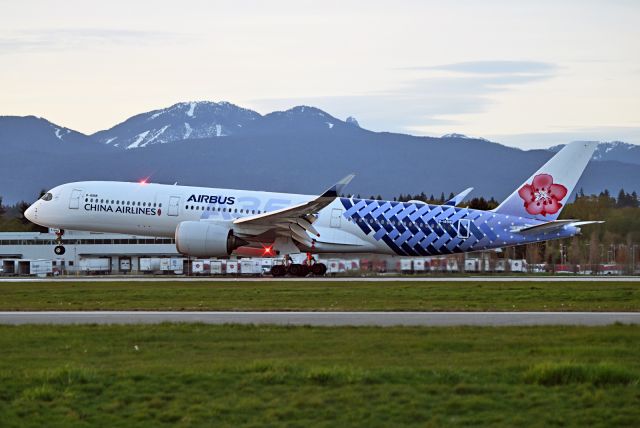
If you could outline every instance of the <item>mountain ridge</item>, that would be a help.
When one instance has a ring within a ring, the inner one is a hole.
[[[476,196],[503,198],[554,154],[552,149],[522,150],[484,139],[457,134],[429,137],[387,132],[374,132],[360,127],[355,119],[341,120],[316,107],[300,106],[263,115],[227,102],[217,103],[207,101],[176,103],[171,106],[134,115],[106,130],[86,135],[36,117],[0,116],[0,147],[5,155],[0,158],[0,193],[6,202],[33,199],[42,188],[50,188],[65,182],[88,180],[111,180],[134,181],[147,176],[156,182],[301,193],[318,192],[348,173],[355,172],[358,178],[349,186],[349,192],[368,196],[374,194],[389,198],[402,193],[450,193],[474,185]],[[633,152],[637,146],[621,144],[603,147],[599,159],[594,159],[577,188],[583,187],[586,193],[598,193],[605,188],[615,193],[622,186],[628,191],[640,191],[640,161],[633,163],[634,157],[616,158],[618,151]]]

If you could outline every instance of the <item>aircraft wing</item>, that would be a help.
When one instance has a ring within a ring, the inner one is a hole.
[[[541,233],[548,232],[559,229],[567,225],[575,226],[579,226],[589,224],[597,224],[604,223],[604,221],[582,221],[574,219],[568,219],[564,220],[556,220],[531,226],[521,227],[523,228],[514,229],[513,232],[524,233]]]
[[[287,232],[293,239],[308,245],[310,244],[310,239],[307,233],[320,237],[320,233],[313,227],[312,223],[316,220],[315,214],[322,209],[334,201],[342,191],[345,186],[354,178],[355,174],[350,174],[332,186],[316,198],[307,202],[268,212],[251,216],[236,219],[233,223],[240,225],[247,225],[272,226]]]

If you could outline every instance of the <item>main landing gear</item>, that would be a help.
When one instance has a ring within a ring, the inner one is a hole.
[[[301,264],[293,262],[290,256],[286,255],[283,264],[275,265],[271,268],[271,274],[275,277],[282,277],[288,274],[292,276],[305,277],[311,273],[315,276],[322,276],[326,273],[327,269],[326,265],[322,263],[317,263],[310,253],[307,253],[307,257],[304,263]]]
[[[56,245],[54,249],[54,253],[57,255],[64,255],[66,251],[65,247],[62,244],[62,237],[64,234],[64,229],[60,229],[55,232],[56,236],[55,240],[57,245]]]

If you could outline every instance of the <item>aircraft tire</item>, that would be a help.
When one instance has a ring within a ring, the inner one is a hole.
[[[291,264],[289,267],[289,273],[293,276],[303,277],[307,275],[309,271],[307,266],[299,264]]]
[[[275,265],[271,268],[270,272],[273,277],[281,277],[285,275],[286,274],[286,270],[284,266],[282,265]]]
[[[311,266],[311,271],[314,275],[318,276],[322,276],[326,273],[327,269],[326,265],[322,263],[316,263]]]

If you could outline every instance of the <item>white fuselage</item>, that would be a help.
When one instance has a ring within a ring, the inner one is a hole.
[[[51,190],[52,200],[38,200],[24,214],[34,223],[54,228],[155,236],[174,237],[178,224],[185,221],[231,221],[235,219],[273,211],[311,200],[317,196],[266,192],[144,183],[90,181],[64,184]],[[319,212],[314,226],[320,233],[315,250],[319,252],[350,252],[379,251],[390,253],[383,244],[363,239],[358,227],[342,217],[344,209],[337,198],[333,203]]]

